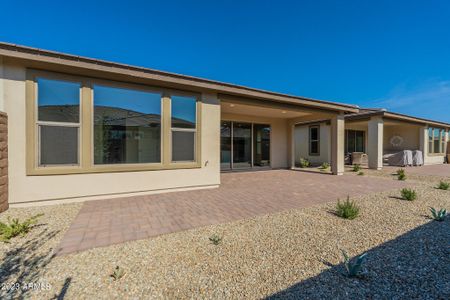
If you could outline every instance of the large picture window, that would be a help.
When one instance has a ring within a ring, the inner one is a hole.
[[[428,132],[429,138],[429,148],[428,150],[430,154],[440,154],[444,153],[445,149],[445,137],[446,133],[444,129],[434,128],[429,128],[429,134]]]
[[[93,90],[94,112],[94,164],[125,164],[148,163],[157,163],[161,162],[161,95],[160,93],[98,85],[94,85]]]
[[[63,81],[38,78],[36,83],[37,87],[37,126],[38,148],[38,166],[63,165],[79,165],[79,159],[80,105],[80,94],[81,84],[76,82]]]
[[[197,100],[195,97],[181,96],[173,96],[171,98],[171,124],[172,146],[172,162],[189,161],[195,161],[195,143],[196,136]]]
[[[309,127],[309,155],[320,155],[320,126],[316,125]]]
[[[200,137],[200,96],[196,93],[165,88],[120,82],[28,69],[26,85],[26,107],[27,143],[26,162],[28,175],[44,175],[107,172],[140,171],[201,167]]]

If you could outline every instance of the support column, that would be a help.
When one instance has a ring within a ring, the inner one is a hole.
[[[424,127],[420,127],[419,142],[419,148],[421,152],[422,150],[424,165],[428,164],[427,163],[426,161],[427,159],[429,150],[428,147],[428,129],[425,125]]]
[[[344,171],[344,147],[345,139],[344,141],[345,131],[345,123],[344,114],[334,116],[331,120],[331,170],[334,175],[343,175]]]
[[[378,116],[377,117],[373,117],[369,120],[368,125],[368,147],[367,152],[368,154],[369,168],[378,170],[382,169],[383,163],[383,133],[384,125],[382,117]]]
[[[291,122],[289,122],[288,125],[289,130],[288,134],[289,140],[289,150],[288,154],[289,160],[288,164],[289,164],[291,169],[294,169],[295,167],[295,124]]]

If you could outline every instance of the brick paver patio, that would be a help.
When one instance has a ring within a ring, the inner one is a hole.
[[[85,202],[80,211],[63,238],[58,249],[58,254],[66,254],[96,247],[106,246],[132,240],[143,239],[167,233],[185,230],[201,226],[232,221],[294,208],[299,208],[332,201],[341,198],[402,187],[405,183],[389,179],[359,176],[336,176],[285,170],[236,173],[221,174],[222,183],[219,188],[184,192],[177,192],[153,195],[92,201]]]
[[[409,167],[405,168],[406,172],[419,175],[429,175],[433,176],[450,177],[450,164],[438,164],[436,165],[429,165],[417,167]],[[392,170],[392,172],[396,172],[398,169],[398,167],[392,167],[388,166],[390,167],[384,167],[385,169]]]

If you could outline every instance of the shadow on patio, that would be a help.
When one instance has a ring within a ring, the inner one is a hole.
[[[431,221],[394,239],[369,250],[364,267],[367,271],[366,275],[361,279],[351,279],[343,276],[344,268],[342,263],[338,265],[331,265],[331,268],[316,276],[300,282],[288,288],[270,296],[266,299],[400,299],[450,299],[450,217],[443,222]]]

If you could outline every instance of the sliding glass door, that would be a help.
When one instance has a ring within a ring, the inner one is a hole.
[[[232,148],[231,143],[231,133],[232,131],[231,122],[228,122],[224,121],[226,122],[221,122],[221,136],[220,140],[221,144],[221,169],[225,170],[230,169],[231,169],[231,156],[232,158],[231,151]]]
[[[271,129],[269,125],[257,124],[253,124],[253,149],[254,147],[253,155],[254,153],[253,161],[254,161],[253,165],[262,167],[263,166],[270,166],[270,133]]]
[[[270,166],[270,125],[246,123],[241,122],[221,121],[221,169],[223,170]]]

